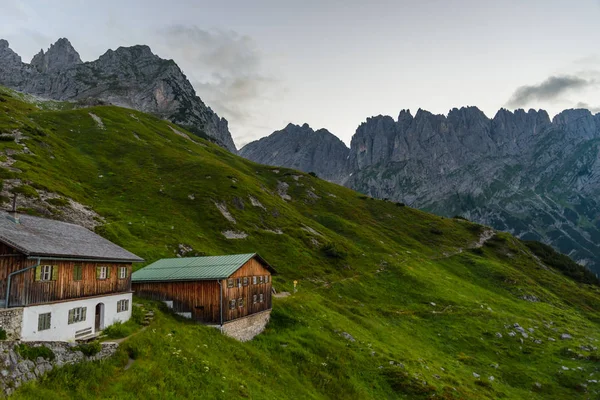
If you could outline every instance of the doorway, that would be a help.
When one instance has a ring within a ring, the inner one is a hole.
[[[102,303],[98,303],[95,308],[95,332],[99,332],[103,329],[104,321],[104,304]]]

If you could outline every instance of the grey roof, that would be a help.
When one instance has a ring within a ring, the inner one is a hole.
[[[0,241],[29,256],[68,258],[78,258],[121,261],[126,262],[141,262],[143,259],[79,225],[26,215],[19,215],[19,224],[12,221],[9,213],[0,211]]]
[[[255,253],[231,255],[161,259],[137,271],[132,274],[132,281],[137,282],[152,281],[156,282],[173,281],[219,280],[227,278],[230,276],[252,258],[258,259],[273,275],[277,272],[261,257]]]

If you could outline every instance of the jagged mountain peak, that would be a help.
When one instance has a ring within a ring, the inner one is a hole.
[[[190,82],[173,60],[165,60],[154,54],[148,45],[137,45],[109,50],[96,60],[84,63],[67,38],[61,38],[49,47],[47,51],[41,51],[34,56],[30,65],[23,64],[20,57],[8,47],[8,42],[4,40],[0,46],[0,84],[24,92],[57,100],[76,100],[95,98],[109,103],[150,113],[184,126],[198,135],[215,141],[232,152],[236,153],[236,148],[228,128],[228,122],[217,115],[199,98]]]
[[[64,38],[59,38],[53,45],[52,43],[47,52],[41,51],[34,56],[30,64],[32,66],[39,72],[44,73],[48,72],[64,70],[81,63],[82,61],[79,54],[72,45],[68,39]]]
[[[5,49],[9,48],[9,43],[8,41],[4,39],[0,39],[0,51],[1,49]]]

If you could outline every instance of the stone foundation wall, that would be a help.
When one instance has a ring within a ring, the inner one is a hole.
[[[6,340],[18,340],[21,338],[21,334],[23,314],[23,308],[10,308],[6,309],[0,309],[0,328],[5,331],[7,335]]]
[[[102,350],[94,356],[88,357],[81,352],[74,349],[78,344],[67,342],[31,342],[9,341],[2,341],[0,344],[0,394],[9,395],[22,384],[30,380],[38,378],[54,368],[68,364],[72,364],[84,361],[91,361],[103,359],[112,356],[118,348],[118,344],[109,342],[102,343]],[[49,360],[39,357],[35,360],[29,360],[22,357],[16,349],[16,346],[22,343],[34,347],[45,346],[51,350],[55,356],[53,360]]]
[[[225,323],[221,328],[221,331],[225,334],[242,342],[251,340],[257,335],[263,332],[270,318],[271,310],[267,310],[262,312],[250,315],[249,316]]]

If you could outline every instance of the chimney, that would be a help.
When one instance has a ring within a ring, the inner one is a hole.
[[[19,224],[19,217],[17,211],[17,194],[15,193],[13,198],[12,209],[12,214],[9,214],[8,219],[15,223],[15,224]]]

